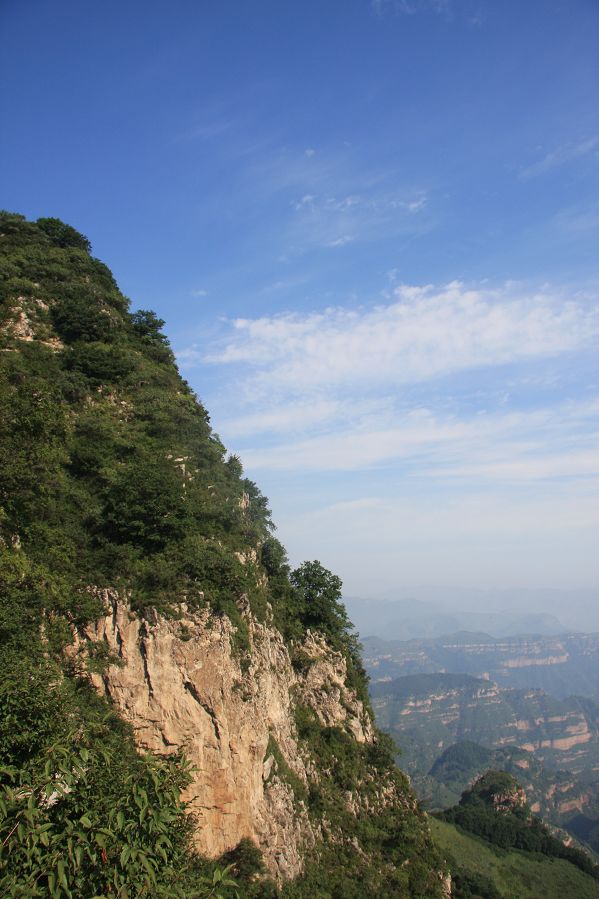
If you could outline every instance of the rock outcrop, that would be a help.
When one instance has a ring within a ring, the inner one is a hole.
[[[295,795],[291,780],[306,784],[309,761],[303,757],[297,740],[294,713],[295,701],[311,707],[323,725],[344,727],[359,742],[373,741],[373,725],[360,700],[345,686],[346,664],[341,654],[331,650],[320,635],[309,634],[299,650],[302,666],[293,665],[286,645],[276,628],[257,622],[246,609],[251,651],[244,658],[235,652],[231,621],[208,610],[190,613],[184,605],[180,607],[181,618],[166,618],[154,613],[144,619],[132,613],[127,603],[110,592],[104,593],[108,613],[79,637],[103,643],[118,660],[101,674],[90,675],[96,688],[109,698],[123,718],[132,724],[139,747],[157,753],[184,752],[193,766],[192,781],[184,795],[196,820],[195,843],[200,854],[214,858],[237,845],[242,838],[251,838],[261,848],[267,869],[278,878],[290,879],[301,872],[303,852],[319,838],[309,820],[304,800]],[[77,645],[84,654],[86,643],[82,638]],[[285,764],[295,777],[286,778]]]

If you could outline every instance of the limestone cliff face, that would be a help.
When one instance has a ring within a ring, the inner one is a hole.
[[[181,617],[175,620],[154,614],[144,619],[132,613],[126,602],[106,592],[107,615],[79,636],[78,647],[85,653],[85,638],[103,642],[120,660],[101,675],[91,675],[96,688],[110,699],[119,713],[133,726],[139,747],[161,754],[184,750],[195,769],[185,796],[196,819],[195,842],[199,853],[213,858],[234,847],[245,836],[259,844],[269,871],[278,878],[292,878],[302,871],[302,853],[318,839],[301,799],[296,798],[275,756],[280,754],[295,776],[306,784],[308,760],[304,760],[296,739],[294,705],[297,700],[313,708],[322,724],[345,727],[359,741],[373,741],[372,723],[361,702],[345,687],[346,665],[342,655],[331,650],[319,635],[309,634],[301,648],[302,665],[299,673],[294,668],[288,651],[277,629],[257,622],[246,609],[251,648],[249,663],[243,664],[232,648],[233,629],[229,619],[206,610],[192,613],[181,605]]]

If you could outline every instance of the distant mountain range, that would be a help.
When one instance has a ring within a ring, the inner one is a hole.
[[[417,793],[431,808],[443,808],[455,802],[460,793],[477,776],[491,767],[513,773],[525,789],[533,811],[599,851],[599,704],[591,699],[575,696],[558,699],[540,690],[502,688],[487,680],[457,673],[429,673],[412,675],[370,683],[372,702],[380,726],[392,735],[401,750],[400,763],[411,777]]]
[[[493,681],[503,688],[538,688],[560,699],[575,694],[590,697],[599,702],[599,634],[568,634],[556,636],[513,636],[500,638],[484,633],[459,632],[444,637],[403,641],[388,640],[372,637],[363,639],[365,664],[373,681],[388,680],[399,676],[440,672],[471,675]]]
[[[545,612],[520,612],[512,610],[478,611],[451,609],[440,603],[417,600],[372,600],[348,597],[344,600],[350,619],[363,638],[377,636],[385,639],[406,640],[417,638],[433,638],[461,631],[483,632],[495,637],[513,636],[519,634],[529,634],[549,636],[567,633],[569,629],[555,615]]]

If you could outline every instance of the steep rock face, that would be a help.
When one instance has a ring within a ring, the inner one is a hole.
[[[297,744],[294,717],[294,698],[312,707],[323,724],[345,727],[359,741],[373,741],[372,723],[361,702],[345,687],[346,665],[341,655],[332,651],[321,637],[309,633],[301,651],[307,662],[304,673],[296,673],[279,631],[256,621],[246,610],[251,649],[248,665],[243,666],[232,648],[233,628],[228,618],[206,611],[190,613],[181,605],[181,619],[168,619],[155,615],[141,620],[115,594],[105,593],[107,615],[86,630],[85,638],[104,643],[120,660],[101,675],[91,675],[96,688],[110,698],[119,713],[132,724],[139,747],[155,752],[168,753],[183,749],[194,767],[193,778],[185,796],[196,819],[195,842],[199,853],[213,858],[234,847],[245,836],[259,844],[269,871],[277,877],[292,878],[302,871],[302,854],[318,837],[309,821],[304,803],[296,798],[272,750],[274,744],[295,776],[306,784],[306,763]]]

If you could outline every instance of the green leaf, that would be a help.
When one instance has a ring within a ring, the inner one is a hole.
[[[143,853],[139,852],[138,854],[138,858],[142,865],[144,867],[148,874],[152,883],[156,883],[156,878],[154,869],[151,864],[147,857]]]
[[[58,880],[60,884],[68,890],[68,881],[66,875],[65,866],[63,860],[59,859],[57,863],[57,868]]]

